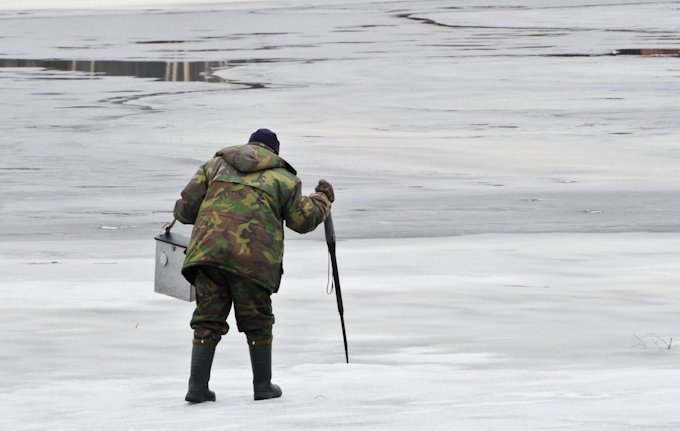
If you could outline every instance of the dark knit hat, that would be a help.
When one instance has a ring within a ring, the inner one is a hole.
[[[262,143],[266,145],[270,148],[277,154],[279,154],[279,146],[280,144],[275,133],[268,129],[259,129],[250,135],[249,142],[258,142]]]

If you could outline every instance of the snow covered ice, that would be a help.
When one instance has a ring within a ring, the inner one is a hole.
[[[30,0],[0,2],[0,89],[3,95],[0,141],[0,255],[0,430],[345,429],[521,430],[534,429],[639,430],[679,428],[680,257],[679,56],[611,55],[616,49],[680,49],[677,2],[602,1],[422,1],[380,2],[300,0],[239,2]],[[201,162],[225,145],[242,143],[259,126],[276,130],[282,142],[281,154],[299,170],[307,193],[321,177],[335,184],[337,200],[333,208],[351,363],[346,365],[335,298],[326,294],[328,264],[322,228],[304,237],[288,231],[284,283],[275,297],[274,380],[285,392],[280,400],[252,402],[250,366],[244,337],[233,330],[218,347],[210,385],[219,399],[206,405],[188,405],[183,401],[189,371],[192,305],[153,293],[153,238],[170,218],[175,198]]]

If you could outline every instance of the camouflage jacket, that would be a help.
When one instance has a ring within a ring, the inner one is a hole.
[[[198,265],[210,265],[247,277],[271,291],[276,292],[280,285],[284,247],[283,223],[296,232],[305,233],[313,230],[326,219],[330,211],[331,203],[323,193],[313,193],[308,196],[301,196],[301,182],[292,166],[262,144],[251,144],[225,148],[218,152],[215,157],[202,165],[184,189],[174,208],[174,218],[185,224],[194,224],[182,271],[183,275],[192,283],[194,275],[192,268]]]

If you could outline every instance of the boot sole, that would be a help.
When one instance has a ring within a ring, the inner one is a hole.
[[[192,403],[200,403],[208,401],[212,401],[212,402],[216,401],[216,397],[214,394],[206,396],[198,396],[191,394],[187,394],[185,398],[185,401]]]
[[[278,398],[282,396],[282,392],[268,392],[264,393],[254,394],[254,401]]]

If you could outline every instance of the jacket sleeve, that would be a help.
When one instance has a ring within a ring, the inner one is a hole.
[[[181,193],[181,199],[177,200],[173,212],[175,218],[183,224],[191,224],[195,223],[201,205],[207,191],[208,183],[205,165],[202,165],[186,186]]]
[[[322,193],[313,193],[308,196],[301,196],[301,183],[298,179],[291,194],[283,209],[285,222],[287,227],[299,233],[306,233],[312,231],[320,224],[325,221],[330,213],[331,203],[329,199]]]

